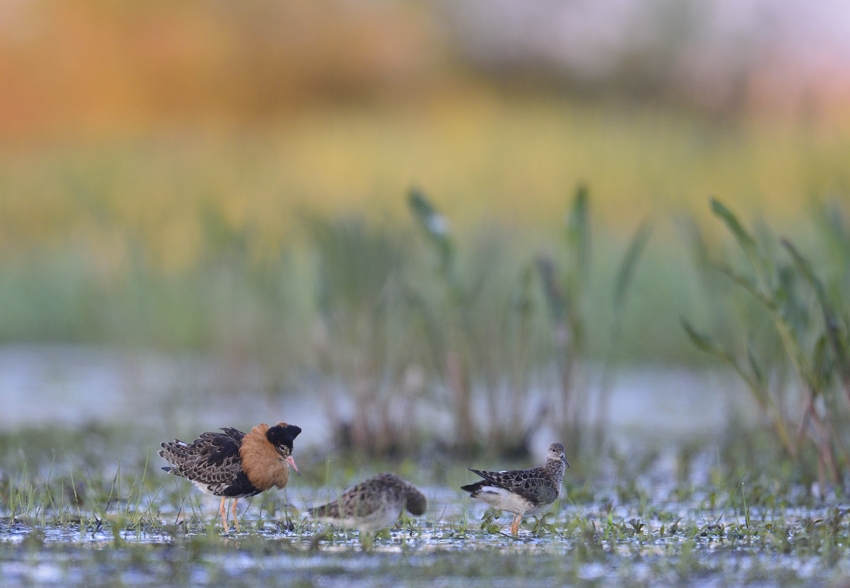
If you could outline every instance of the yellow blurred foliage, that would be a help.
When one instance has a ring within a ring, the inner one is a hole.
[[[396,108],[324,109],[259,130],[209,135],[185,134],[8,153],[0,161],[0,249],[8,254],[27,246],[77,246],[109,256],[135,242],[168,266],[194,261],[203,249],[202,212],[210,208],[234,229],[249,228],[258,251],[304,237],[299,228],[305,213],[362,215],[377,221],[408,222],[404,196],[412,184],[422,188],[462,231],[489,220],[531,231],[559,232],[567,205],[578,182],[589,185],[595,214],[614,230],[630,233],[644,217],[662,218],[685,210],[707,215],[707,197],[716,195],[745,215],[761,214],[780,223],[795,222],[813,199],[846,198],[850,187],[850,140],[844,131],[801,126],[763,127],[754,123],[722,126],[687,116],[648,110],[630,112],[551,99],[507,99],[481,90],[437,102],[429,108]]]
[[[532,230],[557,231],[576,184],[588,184],[597,214],[617,230],[630,232],[642,218],[689,210],[705,212],[708,195],[716,195],[746,214],[765,213],[776,219],[795,219],[812,199],[850,193],[850,135],[847,125],[799,120],[781,125],[767,119],[716,120],[658,108],[582,102],[536,88],[527,91],[476,79],[453,63],[430,6],[416,2],[322,0],[242,1],[32,0],[0,4],[0,251],[8,257],[30,247],[80,248],[97,256],[107,268],[141,247],[166,266],[182,266],[204,254],[203,209],[215,210],[234,228],[250,227],[257,251],[298,240],[303,213],[360,214],[372,219],[407,219],[403,196],[412,184],[423,188],[459,227],[473,227],[488,219]]]

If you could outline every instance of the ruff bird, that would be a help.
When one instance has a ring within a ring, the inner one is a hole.
[[[423,493],[407,481],[392,473],[382,473],[349,489],[332,502],[308,510],[311,516],[318,521],[349,528],[353,528],[365,533],[371,533],[392,525],[399,517],[403,508],[412,514],[418,516],[424,514],[427,507],[427,499]]]
[[[171,465],[161,468],[167,472],[189,479],[202,493],[221,497],[220,512],[225,533],[229,532],[225,503],[226,498],[232,498],[232,512],[237,534],[239,529],[236,507],[239,498],[254,496],[273,487],[283,488],[287,485],[290,466],[300,473],[292,455],[294,439],[301,433],[301,427],[281,422],[271,427],[264,423],[256,426],[247,434],[234,428],[222,428],[222,432],[204,432],[190,444],[177,440],[161,443],[162,449],[157,453]]]
[[[500,510],[515,514],[511,527],[511,534],[517,535],[522,518],[525,514],[535,515],[544,511],[558,498],[565,470],[569,465],[566,459],[564,446],[560,443],[554,443],[548,448],[547,461],[543,466],[524,470],[502,471],[483,471],[469,468],[484,480],[460,487],[472,496]]]

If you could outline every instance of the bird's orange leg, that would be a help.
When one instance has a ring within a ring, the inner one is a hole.
[[[232,509],[231,507],[234,522],[236,531],[238,533],[240,532],[239,527],[239,523],[237,513],[237,506],[238,498],[235,498],[232,503]]]
[[[518,534],[519,526],[521,522],[522,518],[522,515],[516,515],[512,523],[511,527],[511,531],[512,535],[516,536]]]
[[[220,505],[220,513],[222,520],[224,532],[228,534],[229,530],[226,517],[227,512],[225,508],[225,497],[222,497]]]

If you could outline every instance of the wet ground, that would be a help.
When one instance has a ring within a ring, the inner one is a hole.
[[[243,514],[241,534],[218,535],[214,506],[204,518],[192,518],[178,524],[144,522],[132,528],[107,520],[91,524],[30,524],[23,518],[0,522],[0,576],[3,586],[186,586],[508,586],[529,582],[542,585],[673,585],[716,586],[746,584],[832,585],[850,576],[850,560],[847,556],[846,521],[837,522],[842,531],[831,542],[815,528],[834,525],[835,508],[791,509],[782,514],[751,511],[748,516],[675,505],[668,511],[658,504],[654,516],[636,519],[634,506],[618,506],[608,512],[560,504],[542,526],[529,519],[517,538],[505,534],[508,516],[490,523],[483,508],[454,499],[444,504],[437,497],[427,515],[418,520],[404,519],[394,528],[379,534],[370,548],[363,545],[357,532],[316,526],[298,518],[291,530],[281,520],[259,519],[256,507]],[[426,490],[433,497],[446,491]],[[822,545],[811,550],[816,539]]]
[[[716,375],[679,372],[630,371],[618,374],[612,396],[611,433],[634,451],[600,457],[595,471],[578,460],[567,474],[561,498],[543,519],[526,518],[518,538],[507,535],[510,518],[469,500],[458,487],[475,479],[466,466],[499,467],[494,463],[456,463],[458,459],[436,454],[387,464],[351,461],[330,451],[323,415],[310,395],[268,395],[261,371],[249,366],[236,370],[199,357],[130,356],[87,349],[17,347],[0,349],[0,546],[0,586],[406,586],[625,585],[843,585],[850,577],[850,526],[846,503],[835,490],[823,492],[746,471],[738,479],[721,475],[717,446],[700,446],[685,470],[676,440],[699,436],[723,426],[731,409],[750,416],[735,387]],[[170,430],[202,430],[228,424],[249,424],[279,414],[305,428],[295,451],[304,476],[292,479],[286,492],[268,492],[250,501],[240,501],[241,533],[221,534],[217,499],[198,495],[189,483],[158,471],[157,443]],[[404,519],[369,542],[356,532],[315,525],[302,513],[306,507],[332,499],[347,486],[383,469],[392,469],[418,484],[430,499],[425,516]],[[642,443],[656,448],[643,453],[633,448]],[[551,442],[544,430],[534,445]]]

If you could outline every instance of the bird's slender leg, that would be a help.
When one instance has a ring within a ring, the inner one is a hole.
[[[522,515],[516,515],[511,525],[511,531],[512,535],[516,536],[518,534],[519,526],[521,522],[522,518]]]
[[[288,513],[288,499],[287,501],[288,496],[285,487],[283,492],[284,496],[284,504],[283,508],[284,512],[285,520],[284,526],[287,531],[294,531],[294,525],[290,519]]]
[[[222,520],[224,532],[228,534],[229,530],[226,517],[227,512],[225,508],[225,497],[222,497],[220,505],[220,513]]]
[[[238,533],[240,532],[239,527],[239,522],[237,514],[237,506],[238,498],[235,498],[232,503],[232,513],[236,531]]]

